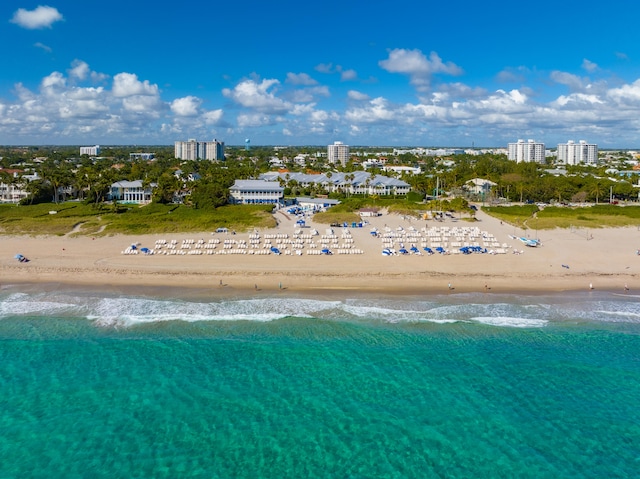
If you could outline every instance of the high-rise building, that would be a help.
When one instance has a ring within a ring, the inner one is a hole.
[[[342,142],[337,141],[332,145],[328,145],[327,150],[327,156],[329,163],[339,163],[343,166],[345,166],[349,159],[349,146],[342,143]]]
[[[516,143],[508,143],[508,159],[519,163],[522,162],[528,162],[545,163],[545,147],[544,143],[538,143],[531,139],[526,142],[520,138]]]
[[[80,147],[80,155],[83,155],[96,156],[100,154],[100,148],[99,144],[94,146],[88,147]]]
[[[220,142],[215,139],[212,141],[198,141],[194,139],[190,139],[187,141],[175,141],[175,158],[186,160],[197,160],[201,159],[214,160],[224,160],[224,142]]]
[[[598,157],[598,148],[596,144],[588,144],[586,141],[582,140],[577,144],[573,141],[569,141],[564,144],[558,144],[557,149],[557,157],[558,161],[570,165],[586,164],[589,165],[596,165]]]

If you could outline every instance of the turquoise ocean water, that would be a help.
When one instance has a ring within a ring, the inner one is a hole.
[[[0,478],[432,478],[640,478],[640,296],[599,292],[527,296],[488,294],[460,294],[420,297],[307,297],[288,294],[209,298],[161,294],[127,294],[4,286],[0,298]]]

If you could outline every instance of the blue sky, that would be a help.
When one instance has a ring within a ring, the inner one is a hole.
[[[637,1],[579,2],[573,0],[525,2],[502,1],[472,2],[326,0],[312,3],[289,0],[220,2],[123,0],[100,2],[57,0],[35,3],[8,0],[0,6],[0,144],[168,144],[189,138],[222,140],[228,145],[239,145],[248,137],[253,145],[325,145],[337,140],[352,145],[409,146],[506,146],[506,142],[532,138],[554,148],[558,142],[586,140],[605,148],[640,148],[640,45],[634,23],[640,11]]]

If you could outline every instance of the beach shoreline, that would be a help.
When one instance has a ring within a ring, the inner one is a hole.
[[[391,214],[373,218],[363,228],[349,228],[349,237],[359,254],[308,255],[309,243],[296,255],[284,242],[281,247],[286,254],[243,254],[220,254],[224,242],[248,242],[250,237],[284,236],[291,237],[296,229],[295,218],[287,219],[278,216],[279,224],[275,230],[246,233],[210,233],[188,234],[87,237],[70,235],[52,237],[0,236],[0,267],[3,284],[60,284],[66,287],[85,286],[120,289],[164,287],[204,291],[208,294],[265,294],[281,292],[336,295],[351,292],[418,295],[477,292],[498,293],[526,293],[575,291],[591,289],[618,291],[640,290],[640,257],[636,254],[640,240],[640,232],[635,227],[585,230],[557,230],[536,232],[542,243],[540,247],[526,247],[516,237],[534,233],[520,231],[478,211],[478,221],[472,223],[451,218],[443,222],[423,221]],[[506,250],[503,254],[396,255],[387,258],[381,254],[384,244],[371,231],[426,231],[433,229],[477,228]],[[188,238],[205,244],[214,238],[219,242],[216,254],[122,254],[131,244],[152,248],[159,240],[181,242]],[[302,233],[317,230],[319,239],[329,227],[308,221],[309,226]],[[15,254],[22,254],[31,261],[22,264],[15,259]],[[334,228],[337,237],[343,230]]]

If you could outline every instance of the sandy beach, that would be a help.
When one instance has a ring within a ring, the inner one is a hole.
[[[479,292],[545,292],[598,289],[624,292],[640,290],[640,230],[634,227],[584,230],[521,231],[479,211],[474,223],[452,218],[424,221],[386,214],[370,219],[363,228],[333,228],[334,238],[327,237],[327,226],[308,220],[305,229],[296,228],[296,218],[279,211],[277,229],[235,234],[204,232],[198,234],[89,237],[73,235],[40,237],[0,236],[0,266],[3,285],[22,283],[46,283],[118,288],[163,286],[221,291],[268,293],[278,290],[327,293],[349,291],[417,294]],[[450,252],[465,244],[478,244],[496,254],[426,254],[422,245],[443,244]],[[382,256],[382,249],[391,244],[394,250],[415,245],[422,254]],[[155,250],[155,254],[122,254],[133,244]],[[528,247],[513,236],[539,237],[540,247]],[[283,254],[258,254],[270,249],[268,243],[280,249]],[[309,254],[310,249],[318,252],[327,246],[333,254]],[[23,254],[30,262],[21,263],[14,257]],[[299,239],[299,248],[292,243],[296,229]],[[370,232],[375,228],[379,234],[375,238]],[[319,235],[310,237],[314,228]],[[472,230],[476,236],[464,236]]]

